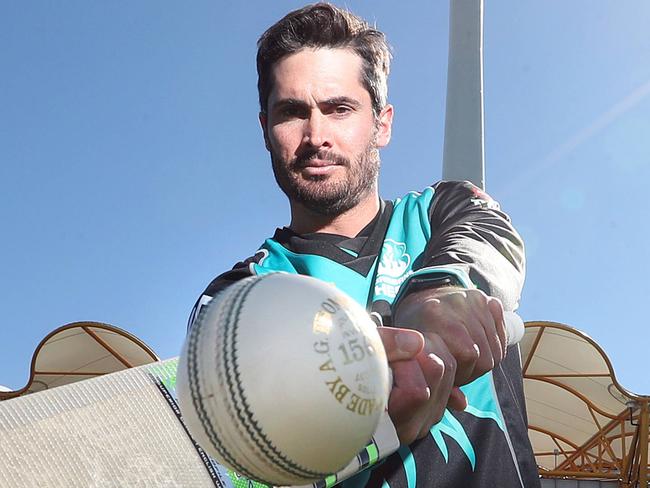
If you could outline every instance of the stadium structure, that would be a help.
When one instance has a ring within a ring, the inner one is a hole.
[[[544,487],[589,487],[606,486],[635,487],[648,485],[649,410],[650,396],[632,393],[621,386],[617,380],[611,363],[603,349],[586,334],[566,325],[553,322],[527,322],[525,335],[521,343],[522,364],[530,437]]]
[[[524,386],[529,425],[529,432],[543,487],[576,488],[616,487],[625,488],[649,486],[649,416],[650,395],[633,394],[618,383],[610,360],[602,348],[586,334],[567,325],[553,322],[530,321],[525,324],[525,334],[520,344]],[[31,363],[29,380],[25,386],[16,390],[0,391],[0,401],[42,391],[158,361],[158,357],[142,340],[119,328],[99,322],[76,322],[59,328],[47,335],[36,348]]]

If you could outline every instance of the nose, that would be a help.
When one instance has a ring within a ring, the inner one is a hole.
[[[306,121],[303,141],[310,146],[315,148],[326,147],[330,147],[331,145],[328,122],[327,117],[318,111],[312,111],[311,115]]]

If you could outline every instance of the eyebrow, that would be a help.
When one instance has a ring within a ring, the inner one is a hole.
[[[337,97],[333,97],[319,102],[319,105],[325,105],[329,106],[338,105],[349,105],[356,109],[361,108],[361,103],[355,99],[345,96],[339,96]],[[284,98],[274,102],[272,109],[282,108],[287,106],[306,107],[309,105],[305,102],[295,98]]]
[[[361,103],[358,101],[352,98],[344,96],[340,96],[338,97],[334,97],[326,100],[320,103],[328,105],[349,105],[355,108],[361,107]]]
[[[298,99],[292,98],[284,98],[277,101],[273,104],[272,109],[274,109],[289,106],[306,107],[307,105],[306,103]]]

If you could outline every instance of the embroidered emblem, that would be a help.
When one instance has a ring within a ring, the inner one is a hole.
[[[406,244],[389,239],[386,239],[383,244],[378,267],[377,276],[375,284],[375,298],[391,301],[396,295],[401,285],[408,277],[412,273],[411,266],[411,258],[406,251]]]

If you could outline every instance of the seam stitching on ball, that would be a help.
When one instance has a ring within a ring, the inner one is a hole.
[[[189,375],[191,396],[194,407],[198,415],[205,433],[213,446],[218,453],[242,474],[248,477],[252,477],[250,473],[233,458],[225,447],[221,442],[211,423],[208,418],[207,412],[204,405],[199,380],[199,373],[197,365],[198,356],[197,351],[200,334],[206,314],[211,307],[215,307],[220,304],[214,298],[207,306],[202,308],[197,319],[195,326],[190,331],[188,354],[188,365],[191,371]],[[237,296],[241,295],[246,286],[244,285],[236,289],[230,290]]]
[[[290,459],[277,448],[268,438],[259,425],[252,413],[241,386],[239,369],[236,361],[237,345],[237,329],[242,308],[251,290],[265,278],[274,274],[259,276],[242,294],[239,301],[236,305],[235,324],[231,329],[226,330],[226,334],[231,336],[232,340],[227,339],[225,343],[227,347],[231,346],[229,353],[233,355],[234,382],[229,376],[227,380],[233,396],[239,398],[243,411],[235,404],[237,415],[258,448],[276,464],[287,472],[297,476],[313,478],[323,477],[329,474],[306,469]],[[229,375],[233,372],[227,370]]]

